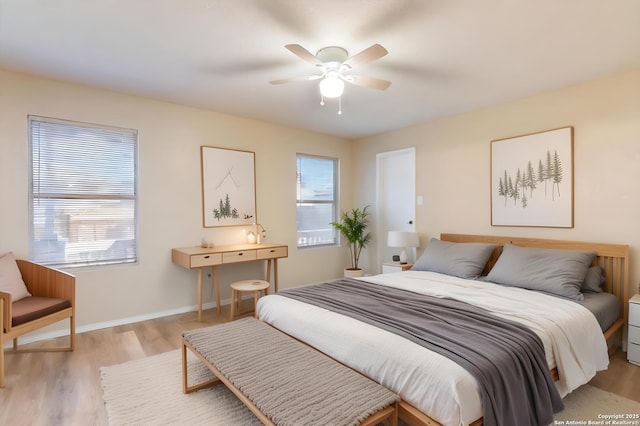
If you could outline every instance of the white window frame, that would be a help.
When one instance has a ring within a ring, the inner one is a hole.
[[[139,258],[138,229],[138,130],[121,128],[29,115],[28,120],[29,164],[29,257],[32,261],[62,268],[137,263]],[[109,162],[111,154],[116,156],[119,162]],[[112,168],[107,164],[119,164]]]
[[[338,234],[330,223],[337,220],[338,204],[339,172],[339,159],[335,158],[300,153],[296,153],[296,209],[297,247],[300,249],[323,247],[337,246],[339,242]],[[300,163],[301,159],[313,159],[329,161],[333,163],[333,192],[331,200],[314,200],[310,198],[305,199],[302,195],[303,191],[301,189],[302,181],[302,177],[300,169]],[[318,229],[300,229],[301,224],[300,209],[303,206],[313,206],[332,205],[331,220]]]

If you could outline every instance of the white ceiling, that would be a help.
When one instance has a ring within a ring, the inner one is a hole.
[[[640,67],[640,0],[32,0],[0,0],[0,68],[18,71],[238,115],[349,138],[375,134],[440,117],[468,111]],[[314,54],[321,47],[338,44],[354,54],[378,42],[389,50],[389,55],[357,69],[357,73],[390,80],[394,83],[385,92],[348,85],[343,96],[343,114],[338,116],[336,100],[320,107],[317,80],[272,86],[270,80],[309,74],[316,70],[284,48],[287,43],[299,43]]]

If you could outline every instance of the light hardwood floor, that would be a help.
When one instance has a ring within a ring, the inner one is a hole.
[[[0,425],[108,425],[102,397],[99,368],[149,356],[179,348],[182,331],[228,321],[229,307],[225,306],[220,317],[214,310],[205,310],[203,323],[197,322],[197,313],[188,313],[95,331],[78,334],[75,352],[6,354],[6,389],[0,389]],[[627,363],[626,354],[619,350],[612,356],[609,369],[599,373],[589,384],[640,402],[640,368]],[[38,346],[55,344],[64,345],[66,337],[32,344]]]

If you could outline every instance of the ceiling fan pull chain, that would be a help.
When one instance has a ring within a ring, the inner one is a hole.
[[[320,105],[323,106],[325,105],[324,101],[324,97],[321,93],[321,98]]]
[[[339,102],[338,107],[338,115],[341,115],[342,114],[341,97],[342,96],[339,96],[338,101]]]

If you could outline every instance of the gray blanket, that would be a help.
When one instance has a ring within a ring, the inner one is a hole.
[[[483,408],[483,421],[485,425],[547,425],[553,422],[553,413],[563,409],[563,404],[551,377],[546,360],[542,342],[536,334],[520,324],[502,319],[480,308],[456,300],[432,297],[352,279],[341,279],[336,281],[281,291],[277,294],[319,306],[362,321],[399,335],[458,363],[475,377],[480,386]]]

